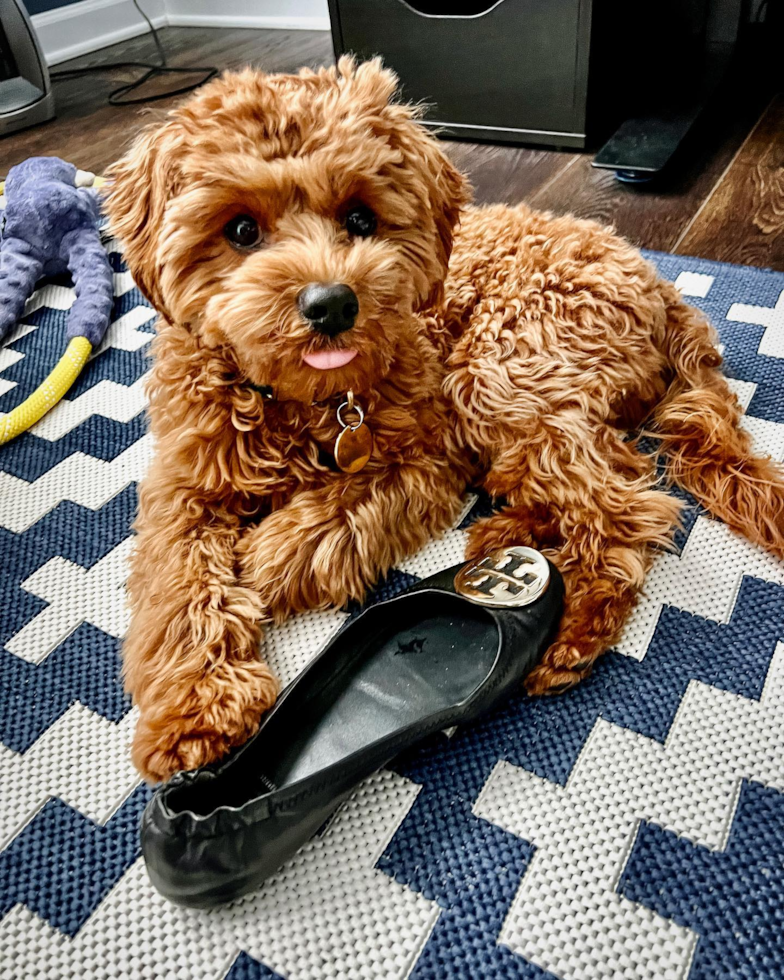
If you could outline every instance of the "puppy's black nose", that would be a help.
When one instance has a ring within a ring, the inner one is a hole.
[[[347,284],[333,283],[313,283],[304,288],[298,297],[297,302],[301,314],[309,321],[314,330],[332,337],[352,327],[359,310],[359,303],[353,290]]]

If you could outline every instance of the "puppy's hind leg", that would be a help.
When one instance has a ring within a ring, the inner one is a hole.
[[[562,691],[576,683],[589,672],[593,662],[617,640],[642,587],[656,547],[668,546],[681,509],[677,499],[652,488],[654,477],[651,462],[633,450],[614,429],[573,421],[569,428],[543,429],[535,436],[521,440],[515,454],[504,448],[486,482],[489,491],[506,496],[510,506],[471,526],[469,554],[474,557],[505,545],[524,543],[539,545],[564,576],[566,589],[564,614],[558,636],[525,683],[530,694]],[[538,529],[531,515],[547,515]]]
[[[778,557],[784,558],[784,471],[770,459],[753,453],[750,435],[740,428],[741,411],[735,397],[719,369],[720,357],[714,346],[715,335],[701,314],[683,302],[673,286],[662,284],[669,311],[664,348],[675,374],[674,381],[652,418],[655,435],[661,438],[661,447],[667,458],[668,475],[691,493],[714,515],[753,542],[761,545]]]

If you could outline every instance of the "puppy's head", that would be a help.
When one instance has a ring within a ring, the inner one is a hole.
[[[412,312],[438,299],[451,250],[453,228],[468,197],[467,184],[416,120],[414,110],[393,100],[397,78],[375,61],[360,65],[343,58],[336,68],[290,75],[266,75],[249,70],[221,77],[172,114],[163,127],[145,132],[113,170],[107,206],[115,233],[125,242],[127,262],[139,286],[167,318],[187,326],[208,345],[221,348],[243,376],[255,384],[272,386],[277,396],[309,403],[352,388],[359,393],[387,373]]]

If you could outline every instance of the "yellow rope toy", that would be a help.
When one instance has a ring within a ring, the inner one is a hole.
[[[0,445],[7,443],[36,424],[47,412],[63,398],[83,369],[93,351],[93,345],[86,337],[78,336],[72,338],[68,343],[65,351],[54,368],[42,383],[19,405],[6,414],[0,412]],[[95,188],[104,183],[104,178],[94,177],[85,173],[82,178],[82,186],[90,182]],[[5,182],[0,182],[0,196],[4,194]]]
[[[75,337],[70,340],[64,353],[55,367],[40,386],[19,405],[7,414],[0,414],[0,445],[8,442],[37,423],[53,406],[63,398],[78,376],[89,358],[92,348],[90,341],[83,337]]]

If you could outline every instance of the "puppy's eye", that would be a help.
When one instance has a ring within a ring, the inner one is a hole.
[[[229,221],[224,228],[224,234],[231,243],[241,248],[251,248],[261,242],[262,236],[258,223],[252,216],[245,214],[240,214]]]
[[[373,211],[368,207],[364,205],[358,205],[351,208],[346,214],[344,221],[345,228],[351,235],[364,238],[370,236],[376,231],[377,225],[377,218]]]

